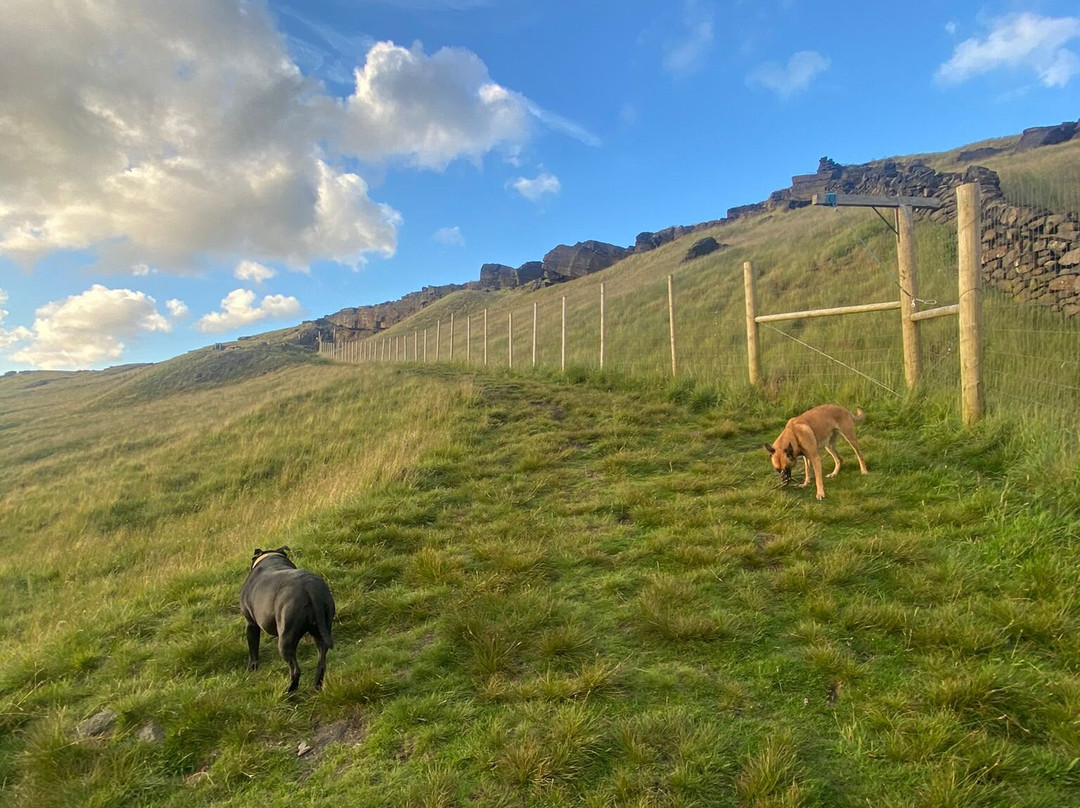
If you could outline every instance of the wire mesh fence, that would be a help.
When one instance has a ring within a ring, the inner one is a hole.
[[[618,270],[580,278],[572,284],[527,290],[461,293],[362,343],[325,344],[323,352],[347,361],[450,362],[527,370],[610,369],[632,376],[687,379],[724,388],[749,384],[742,264],[752,260],[757,274],[758,313],[891,301],[900,298],[895,231],[887,218],[870,209],[808,209],[792,212],[799,222],[760,223],[746,244],[685,265],[662,253],[631,256]],[[1080,161],[1047,181],[1043,172],[1002,171],[1001,196],[984,198],[982,218],[984,386],[988,411],[1024,417],[1050,418],[1059,427],[1080,435]],[[764,324],[760,332],[761,382],[770,392],[808,383],[848,401],[904,393],[906,387],[899,315],[896,310]],[[916,304],[920,310],[958,303],[956,222],[919,220],[914,230],[918,280]],[[922,388],[960,396],[957,318],[944,317],[919,323]]]

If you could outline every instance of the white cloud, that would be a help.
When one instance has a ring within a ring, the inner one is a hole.
[[[10,331],[3,328],[3,322],[9,313],[6,309],[0,308],[0,349],[4,349],[12,345],[29,338],[33,335],[24,327],[19,327]],[[8,293],[4,290],[0,288],[0,307],[6,304],[8,300]]]
[[[184,302],[177,299],[171,299],[166,301],[166,306],[172,318],[176,319],[180,319],[186,316],[189,312],[189,308]]]
[[[55,250],[93,250],[103,267],[140,275],[151,271],[190,273],[210,262],[244,258],[302,268],[319,258],[359,266],[370,253],[393,256],[402,219],[396,209],[371,199],[365,178],[340,166],[352,157],[373,163],[397,160],[425,169],[441,169],[456,159],[478,160],[495,149],[512,156],[520,150],[537,120],[588,143],[592,135],[493,81],[482,59],[466,49],[442,49],[431,55],[385,42],[374,44],[354,76],[355,90],[349,98],[333,98],[294,64],[265,4],[240,0],[188,0],[182,4],[139,0],[66,0],[62,3],[8,0],[0,37],[0,253],[28,266]]]
[[[86,291],[48,304],[37,309],[32,329],[17,329],[6,337],[9,343],[26,343],[8,356],[11,360],[44,369],[85,369],[100,363],[120,359],[126,347],[124,340],[136,339],[144,333],[171,330],[171,324],[157,311],[154,299],[142,293],[126,289],[111,289],[96,284]]]
[[[525,198],[535,202],[546,195],[557,195],[561,190],[561,185],[558,178],[546,172],[542,172],[536,178],[530,179],[521,177],[509,184]]]
[[[699,71],[704,65],[705,59],[712,48],[714,40],[714,23],[711,9],[702,6],[694,0],[687,0],[684,4],[679,38],[669,41],[666,46],[663,61],[663,68],[674,75],[686,75]]]
[[[437,230],[432,237],[435,242],[449,246],[465,246],[465,239],[458,226],[452,227],[444,227]]]
[[[239,263],[234,270],[233,274],[235,278],[260,284],[266,280],[275,277],[276,273],[274,270],[254,261],[246,260]]]
[[[747,83],[752,86],[760,86],[774,92],[782,98],[787,98],[808,88],[813,79],[830,67],[830,60],[815,51],[801,51],[792,55],[785,66],[775,62],[763,63],[747,76]]]
[[[1080,56],[1064,45],[1080,37],[1080,17],[1050,18],[1028,13],[994,19],[989,32],[984,39],[970,38],[957,45],[950,59],[937,70],[937,79],[947,83],[957,83],[1000,68],[1026,69],[1033,70],[1042,84],[1048,87],[1063,87],[1076,75],[1080,74]]]
[[[236,289],[228,294],[221,302],[222,310],[205,315],[196,322],[195,329],[205,333],[221,333],[267,319],[280,319],[294,316],[302,312],[302,308],[296,297],[277,295],[267,295],[255,306],[256,294],[250,290]]]
[[[398,156],[419,167],[441,170],[460,156],[475,159],[500,146],[513,153],[529,135],[531,116],[527,99],[493,82],[484,63],[473,52],[458,48],[443,48],[428,57],[418,42],[410,50],[388,42],[379,42],[368,52],[365,65],[355,71],[355,90],[345,103],[346,120],[340,142],[343,149],[364,159],[379,160]]]

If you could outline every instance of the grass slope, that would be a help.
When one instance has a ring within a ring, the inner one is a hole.
[[[859,433],[872,474],[862,477],[845,446],[845,468],[819,504],[809,489],[778,490],[760,444],[775,437],[789,412],[753,394],[683,384],[649,387],[578,368],[564,378],[414,366],[393,368],[316,363],[116,409],[94,403],[132,380],[71,376],[28,390],[22,377],[1,380],[0,479],[0,801],[14,805],[789,806],[1067,805],[1080,800],[1077,471],[1043,467],[1033,440],[992,419],[969,432],[917,399],[863,399],[870,417]],[[313,646],[304,642],[300,694],[284,701],[285,666],[264,643],[262,669],[250,675],[236,600],[252,547],[284,544],[331,583],[340,609],[325,691],[312,694]],[[98,738],[77,739],[78,723],[105,708],[118,713],[115,729]],[[138,739],[148,721],[165,730],[161,742]]]
[[[682,258],[702,231],[628,258],[601,272],[549,288],[459,292],[442,299],[370,340],[378,361],[411,359],[503,368],[511,364],[511,322],[513,368],[533,366],[533,319],[536,312],[536,365],[558,370],[562,361],[562,306],[566,307],[566,364],[596,369],[600,364],[600,289],[604,285],[604,367],[644,380],[669,378],[671,365],[667,278],[673,279],[678,373],[701,384],[733,389],[747,383],[743,263],[752,262],[756,277],[759,315],[898,300],[895,237],[887,224],[871,210],[812,207],[737,220],[708,232],[728,247],[687,263]],[[986,402],[990,412],[1052,425],[1063,435],[1064,452],[1075,453],[1080,419],[1080,317],[1067,318],[1042,306],[1019,303],[996,289],[984,289],[983,373]],[[906,393],[898,312],[889,311],[761,325],[761,356],[766,394],[792,408],[799,401],[834,397],[858,401],[886,392],[901,399]],[[947,226],[923,220],[914,230],[922,309],[958,302],[955,232]],[[959,405],[959,342],[955,316],[921,323],[922,393],[939,406]],[[1080,141],[1012,156],[1006,186],[1010,195],[1055,190],[1076,211],[1075,183],[1061,181],[1080,167]],[[1052,188],[1039,191],[1029,176],[1044,177]]]

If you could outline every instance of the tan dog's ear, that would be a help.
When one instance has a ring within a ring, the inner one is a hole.
[[[771,444],[766,443],[765,442],[764,447],[769,454],[773,454],[776,450],[774,448]]]
[[[785,453],[788,458],[793,461],[795,459],[794,450],[791,444],[785,445]]]

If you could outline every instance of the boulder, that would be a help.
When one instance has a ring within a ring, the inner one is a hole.
[[[496,289],[509,288],[517,285],[515,271],[512,267],[496,263],[486,263],[481,266],[479,279],[481,287],[487,289]]]
[[[518,285],[524,285],[541,279],[543,272],[543,262],[539,261],[531,261],[524,264],[515,271]]]
[[[545,255],[542,263],[544,275],[556,279],[573,279],[597,272],[609,267],[631,254],[633,250],[602,242],[589,240],[571,246],[559,245]]]
[[[686,253],[683,259],[683,263],[708,255],[727,245],[717,242],[715,238],[711,236],[707,236],[695,242]]]

